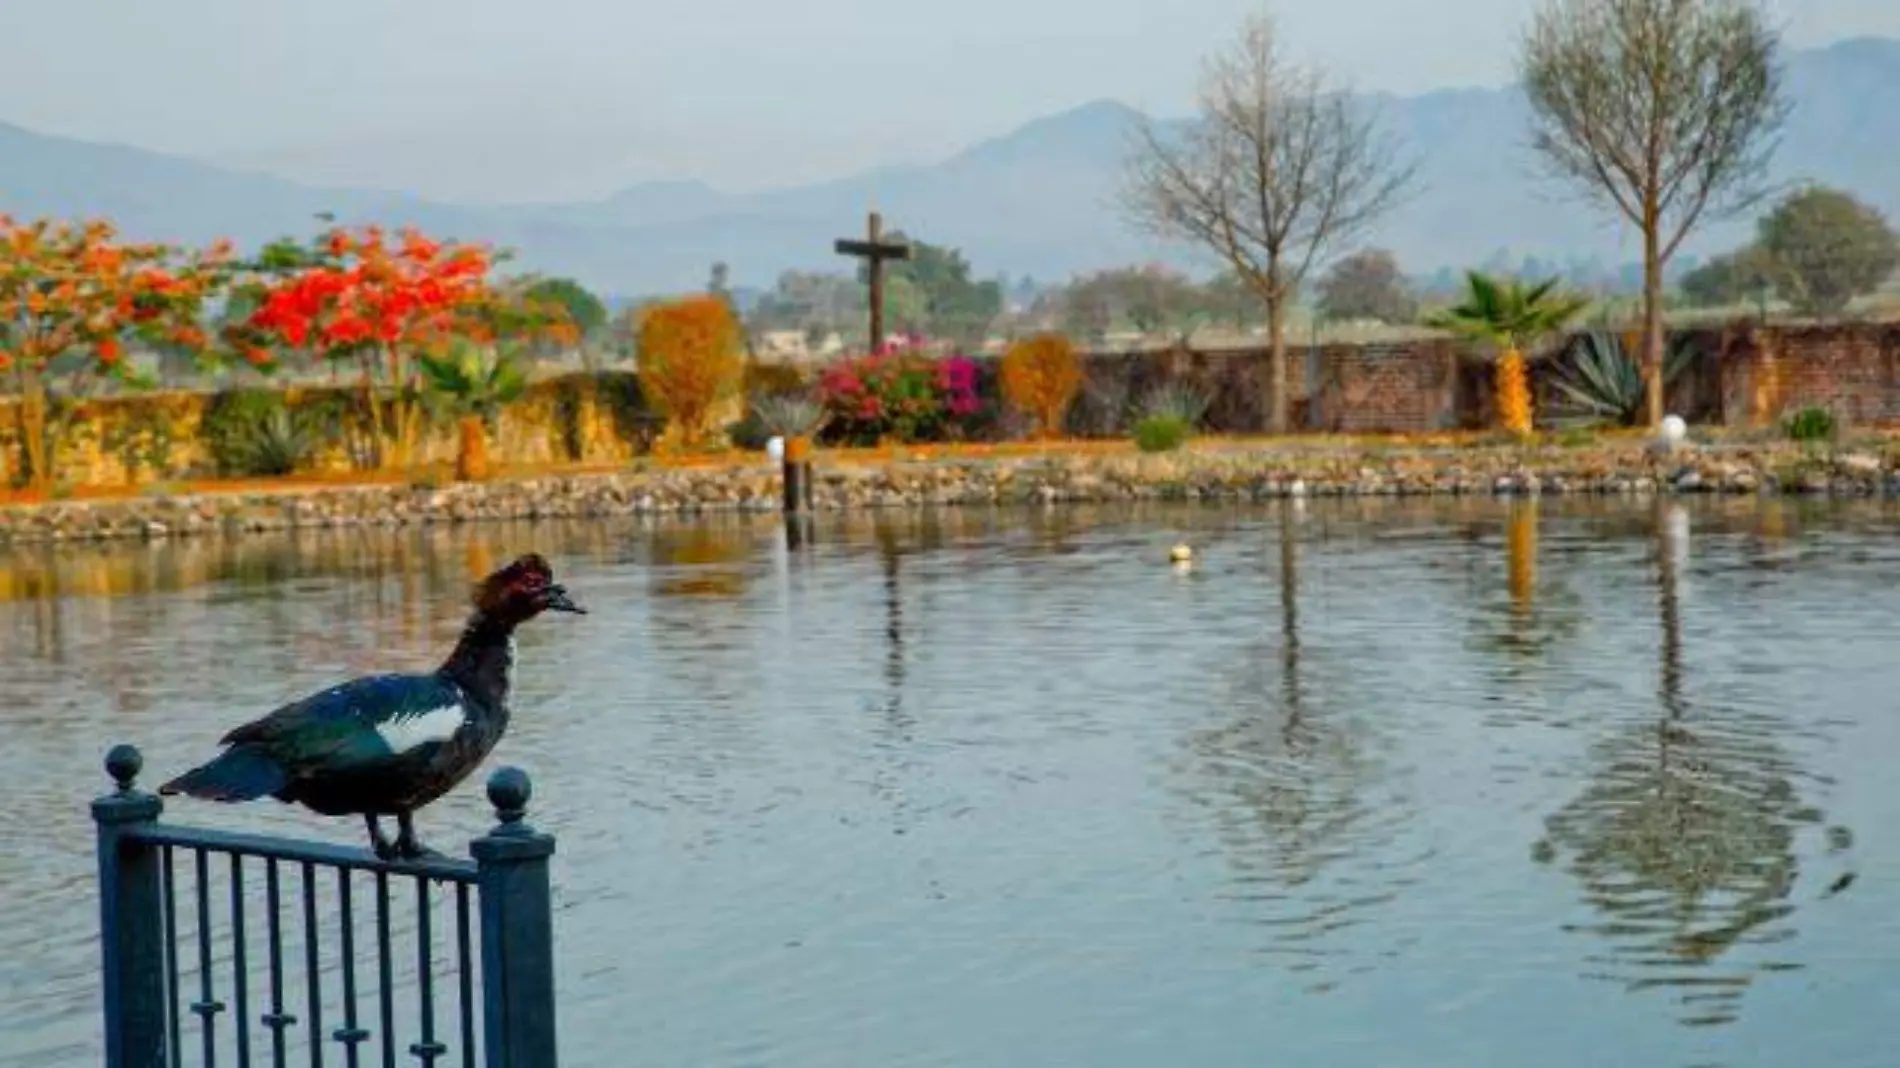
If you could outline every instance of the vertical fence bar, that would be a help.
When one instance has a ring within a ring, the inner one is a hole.
[[[489,1068],[555,1068],[557,1062],[551,903],[549,865],[556,841],[523,822],[532,787],[527,775],[517,768],[503,767],[492,775],[486,788],[499,825],[470,845],[477,863],[480,900],[486,1063]]]
[[[244,896],[242,856],[233,852],[229,857],[230,896],[233,951],[232,955],[234,1023],[238,1068],[250,1068],[251,1062],[250,1050],[251,1022],[249,1014],[249,985],[246,922],[246,902]]]
[[[393,955],[391,940],[388,876],[384,870],[375,872],[376,901],[376,928],[378,948],[379,1008],[384,1068],[397,1068],[397,1049],[394,1022]]]
[[[162,848],[163,892],[165,900],[165,944],[168,1029],[168,1048],[175,1058],[182,1048],[181,1029],[180,975],[177,948],[177,905],[174,848],[168,845]]]
[[[277,1068],[283,1068],[287,1060],[285,1029],[296,1022],[296,1016],[286,1013],[284,1002],[284,972],[281,911],[282,907],[279,863],[274,857],[266,860],[267,941],[269,960],[269,987],[270,1009],[260,1020],[271,1033],[272,1063]]]
[[[429,879],[418,876],[415,880],[418,923],[417,933],[420,1034],[418,1041],[409,1045],[409,1052],[420,1060],[426,1068],[433,1068],[435,1061],[447,1051],[447,1047],[436,1040],[433,958],[432,907]]]
[[[114,793],[96,799],[90,808],[96,825],[107,1068],[166,1068],[166,1002],[162,859],[159,848],[140,842],[135,832],[155,821],[163,808],[159,799],[134,788],[143,758],[129,745],[117,745],[106,756],[105,768],[115,784]]]
[[[201,997],[189,1007],[200,1019],[204,1068],[216,1068],[215,1017],[226,1007],[214,997],[211,939],[209,855],[203,847],[193,850],[195,877],[199,983]]]
[[[456,898],[457,948],[460,1039],[463,1051],[462,1062],[464,1068],[476,1068],[475,1051],[475,1008],[473,990],[473,970],[475,963],[472,951],[470,893],[470,887],[463,882],[455,886]]]
[[[324,1062],[323,1053],[321,976],[319,928],[317,919],[315,866],[310,861],[304,861],[301,870],[306,981],[306,1001],[308,1016],[309,1055],[311,1068],[322,1068]]]
[[[358,1025],[358,1012],[355,970],[354,927],[351,874],[348,869],[338,869],[338,884],[340,915],[342,984],[344,993],[343,1026],[333,1033],[333,1039],[345,1045],[345,1057],[348,1068],[358,1068],[360,1061],[359,1045],[370,1035]]]

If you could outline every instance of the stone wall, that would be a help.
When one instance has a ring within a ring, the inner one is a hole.
[[[1804,406],[1824,406],[1851,426],[1900,423],[1900,323],[1786,327],[1739,322],[1685,331],[1699,353],[1668,393],[1668,408],[1695,423],[1763,427]],[[1492,367],[1444,337],[1391,342],[1288,347],[1290,414],[1294,429],[1340,433],[1418,432],[1491,426]],[[89,401],[71,411],[56,449],[56,483],[106,485],[217,474],[202,429],[216,393],[158,393]],[[648,450],[661,425],[643,403],[636,377],[623,371],[566,376],[537,383],[495,419],[490,453],[501,465],[618,464]],[[1130,411],[1151,389],[1173,383],[1191,386],[1210,398],[1205,427],[1213,433],[1246,434],[1264,431],[1268,360],[1264,347],[1085,353],[1086,383],[1069,415],[1068,430],[1079,437],[1121,437],[1127,433]],[[288,395],[293,407],[327,406],[342,430],[311,465],[317,473],[346,470],[362,459],[366,446],[359,393],[343,386],[301,388]],[[0,396],[0,486],[9,485],[17,452],[18,401]],[[432,425],[420,446],[422,464],[450,464],[457,446],[452,425]],[[811,378],[811,370],[755,369],[752,387],[782,389]],[[1531,364],[1541,411],[1554,399],[1550,360]],[[995,374],[983,374],[984,389],[994,393]]]
[[[82,401],[54,417],[62,427],[53,433],[55,484],[105,486],[157,480],[212,477],[220,474],[204,433],[206,420],[221,395],[207,392],[169,392],[126,395]],[[521,398],[498,413],[491,428],[491,458],[503,464],[622,463],[645,450],[658,428],[658,421],[645,412],[634,375],[611,371],[598,375],[571,375],[532,384]],[[319,412],[334,432],[309,464],[310,474],[349,471],[370,449],[361,390],[341,387],[299,387],[284,394],[290,409]],[[452,420],[431,421],[419,443],[419,465],[452,464],[458,444]],[[17,398],[0,397],[0,487],[7,485],[18,456],[19,418]]]

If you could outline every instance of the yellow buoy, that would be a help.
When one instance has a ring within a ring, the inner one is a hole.
[[[1191,560],[1193,553],[1191,547],[1184,543],[1173,546],[1169,554],[1169,559],[1176,563],[1183,563]]]

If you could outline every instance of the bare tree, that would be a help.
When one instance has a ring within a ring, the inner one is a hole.
[[[1331,246],[1351,240],[1396,202],[1415,172],[1412,163],[1401,160],[1373,117],[1363,113],[1346,91],[1329,86],[1318,70],[1292,64],[1280,51],[1271,19],[1257,15],[1247,19],[1235,44],[1207,60],[1196,121],[1179,133],[1142,125],[1123,189],[1124,208],[1136,224],[1160,237],[1196,242],[1222,259],[1266,306],[1271,349],[1265,390],[1270,431],[1284,434],[1288,426],[1287,364],[1284,334],[1286,310],[1315,261]]]
[[[1644,361],[1648,419],[1653,426],[1663,418],[1663,326],[1661,316],[1663,266],[1699,221],[1745,210],[1764,195],[1763,181],[1788,104],[1783,99],[1778,36],[1756,0],[1547,0],[1521,41],[1520,74],[1534,115],[1535,147],[1557,175],[1582,185],[1593,199],[1607,203],[1642,230],[1644,245]]]

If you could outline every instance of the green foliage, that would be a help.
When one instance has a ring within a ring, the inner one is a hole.
[[[1839,427],[1835,416],[1824,407],[1810,406],[1801,409],[1788,418],[1784,426],[1785,433],[1790,440],[1804,442],[1819,442],[1833,439]]]
[[[1192,437],[1211,402],[1208,394],[1194,387],[1180,383],[1170,383],[1152,389],[1143,397],[1133,429],[1133,437],[1138,449],[1144,452],[1170,451],[1179,447]]]
[[[562,277],[550,277],[537,280],[527,287],[524,295],[531,300],[556,304],[564,309],[582,339],[595,337],[605,327],[608,317],[607,309],[597,296],[576,281]]]
[[[1108,332],[1124,326],[1146,336],[1166,328],[1186,326],[1194,319],[1205,301],[1197,287],[1181,273],[1159,265],[1102,270],[1076,279],[1059,291],[1059,318],[1064,330],[1075,337],[1099,342]]]
[[[1772,288],[1771,265],[1758,247],[1752,246],[1713,257],[1685,274],[1678,285],[1691,307],[1718,307],[1759,300]]]
[[[946,338],[964,345],[978,343],[1003,309],[1002,286],[997,280],[974,281],[971,266],[959,250],[910,240],[911,258],[886,264],[887,329]],[[868,284],[868,265],[859,265],[859,284]],[[900,232],[889,235],[892,240],[903,241],[906,237]]]
[[[1640,363],[1626,351],[1617,332],[1593,330],[1576,338],[1554,370],[1553,383],[1565,401],[1559,407],[1561,422],[1608,423],[1620,426],[1636,426],[1642,421],[1647,399],[1646,386]],[[1662,372],[1665,389],[1691,363],[1697,351],[1691,338],[1678,338],[1666,351]]]
[[[1185,444],[1193,436],[1194,428],[1192,424],[1178,417],[1169,415],[1147,415],[1138,420],[1133,427],[1133,440],[1140,451],[1146,453],[1173,451]]]
[[[465,340],[458,340],[442,355],[420,354],[417,363],[430,399],[438,412],[453,416],[477,415],[490,419],[504,405],[518,398],[527,386],[526,372],[512,356],[497,349],[485,349]]]
[[[1816,186],[1791,194],[1758,221],[1757,247],[1765,258],[1778,294],[1804,316],[1829,317],[1840,314],[1854,298],[1876,291],[1900,266],[1900,239],[1880,211],[1842,191]]]
[[[1499,279],[1479,271],[1466,271],[1467,291],[1462,302],[1427,316],[1426,324],[1464,337],[1520,351],[1535,343],[1538,339],[1561,328],[1590,304],[1587,299],[1558,292],[1559,278],[1552,277],[1531,285],[1517,279]]]
[[[290,410],[281,392],[264,389],[244,389],[221,392],[213,399],[204,416],[201,431],[218,473],[227,477],[271,477],[291,474],[306,465],[329,440],[328,429],[332,422],[324,410]]]
[[[1351,254],[1336,262],[1318,281],[1316,308],[1324,319],[1339,321],[1371,319],[1390,324],[1408,323],[1414,320],[1418,312],[1418,301],[1410,291],[1394,254],[1382,249],[1368,249]]]
[[[101,434],[101,445],[117,454],[128,475],[136,480],[139,471],[162,471],[169,461],[174,441],[172,413],[157,405],[138,405],[127,408],[122,419],[109,423]]]

